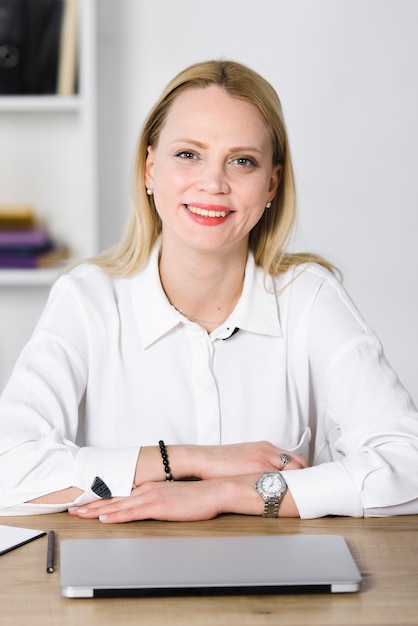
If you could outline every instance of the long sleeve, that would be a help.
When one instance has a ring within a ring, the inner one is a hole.
[[[362,318],[342,287],[335,279],[327,279],[305,305],[305,313],[308,320],[302,333],[307,346],[311,387],[312,423],[315,439],[313,443],[313,467],[301,472],[287,472],[288,482],[303,518],[318,517],[328,514],[362,516],[418,513],[418,423],[417,412],[410,397],[387,362],[380,342]]]
[[[36,513],[64,509],[68,507],[23,504],[28,500],[73,486],[78,487],[86,492],[90,501],[95,497],[90,490],[94,477],[98,475],[110,485],[113,494],[126,495],[130,493],[139,447],[119,448],[80,447],[77,441],[83,427],[83,406],[89,373],[88,368],[90,342],[77,295],[71,287],[71,280],[64,276],[53,288],[46,308],[31,339],[22,352],[7,386],[0,400],[0,514]]]

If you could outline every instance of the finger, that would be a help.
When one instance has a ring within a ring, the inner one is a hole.
[[[122,523],[132,521],[148,519],[167,519],[167,514],[164,510],[164,489],[160,489],[160,485],[157,485],[153,490],[152,485],[145,484],[148,488],[143,489],[142,493],[117,500],[114,502],[110,502],[95,512],[100,521],[104,523]]]
[[[134,506],[136,507],[130,506],[132,507],[124,508],[119,510],[106,512],[101,513],[98,518],[102,523],[107,524],[124,523],[134,521],[138,521],[147,519],[151,519],[153,516],[146,513],[146,509],[144,507]]]
[[[115,505],[118,503],[128,498],[111,498],[113,499],[100,500],[87,504],[76,507],[72,507],[68,509],[68,513],[74,516],[84,517],[95,518],[99,517],[100,513],[111,504]]]
[[[122,523],[146,519],[150,516],[146,514],[146,513],[143,507],[137,505],[135,506],[132,505],[125,508],[106,510],[102,511],[98,517],[99,520],[103,523],[111,524],[116,523]]]
[[[307,468],[308,464],[306,460],[301,456],[290,451],[281,450],[277,457],[277,468],[281,471],[288,469],[300,469]]]
[[[124,497],[115,497],[108,499],[99,500],[87,505],[83,505],[71,511],[71,513],[85,519],[95,519],[99,518],[102,522],[108,517],[114,523],[118,522],[131,521],[137,519],[147,519],[149,516],[150,502],[154,501],[161,502],[161,498],[158,494],[166,487],[166,483],[161,484],[157,483],[148,482],[133,490],[130,496]],[[147,510],[144,509],[145,505],[147,505]]]
[[[270,469],[265,467],[266,461],[271,464],[271,469],[276,469],[281,470],[285,468],[288,469],[299,469],[308,467],[308,464],[305,458],[293,451],[277,447],[266,440],[265,442],[259,442],[259,450],[261,450],[261,459],[265,469]],[[282,458],[284,454],[285,460]]]

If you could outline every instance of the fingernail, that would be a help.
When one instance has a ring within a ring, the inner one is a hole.
[[[104,521],[106,520],[108,516],[106,515],[100,515],[99,518],[100,521]]]
[[[78,514],[79,513],[83,514],[88,512],[88,509],[84,508],[79,508],[78,510]]]

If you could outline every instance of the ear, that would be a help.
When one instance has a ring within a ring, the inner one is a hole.
[[[152,147],[148,146],[147,152],[147,156],[145,164],[145,186],[148,188],[153,189],[153,175],[154,157],[154,153]]]
[[[270,179],[268,201],[272,201],[276,194],[282,177],[282,165],[281,163],[273,167]]]

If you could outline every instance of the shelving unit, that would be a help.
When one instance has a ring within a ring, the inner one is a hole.
[[[45,223],[54,239],[67,245],[72,259],[85,258],[97,252],[97,148],[96,125],[97,116],[96,93],[96,0],[80,0],[79,49],[79,92],[73,96],[0,96],[0,203],[27,203],[33,206],[40,221]],[[10,270],[0,269],[0,393],[23,344],[34,327],[46,300],[50,287],[58,275],[59,269]]]
[[[50,113],[59,111],[64,112],[78,112],[82,109],[80,96],[55,96],[4,96],[0,97],[0,113],[8,113],[25,112],[33,115],[36,111]]]

